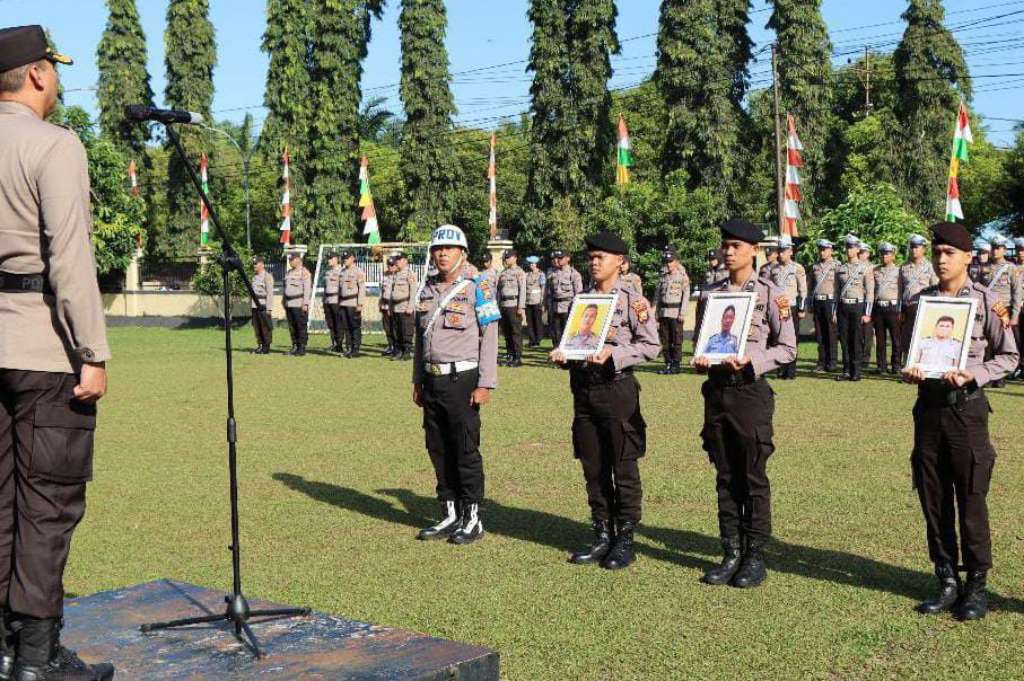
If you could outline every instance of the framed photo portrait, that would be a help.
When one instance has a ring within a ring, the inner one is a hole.
[[[907,368],[919,368],[926,378],[941,379],[946,372],[965,368],[970,346],[969,340],[977,311],[977,301],[971,298],[921,297],[918,308],[908,354]]]
[[[571,360],[582,360],[600,351],[605,343],[618,297],[616,294],[581,294],[576,296],[573,301],[566,326],[558,348]]]
[[[712,364],[719,364],[726,358],[732,356],[743,357],[756,302],[756,294],[752,292],[718,292],[709,294],[704,308],[694,357],[707,357]]]

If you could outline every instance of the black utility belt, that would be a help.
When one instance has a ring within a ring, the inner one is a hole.
[[[396,299],[391,299],[391,301],[390,301],[392,305],[406,302],[410,300],[410,297],[404,297],[406,298]]]
[[[898,306],[899,301],[895,301],[875,300],[875,307],[888,308]]]
[[[505,302],[514,301],[518,300],[518,296],[502,296],[500,300],[501,302]]]
[[[765,382],[765,379],[754,375],[752,371],[749,372],[745,370],[739,372],[717,371],[712,369],[708,376],[708,381],[714,388],[740,387]]]
[[[346,295],[348,296],[343,295],[339,298],[341,301],[350,300],[358,298],[358,294],[354,294],[352,295]]]
[[[814,297],[815,301],[831,301],[833,300],[833,296],[827,295],[823,295],[819,294]]]
[[[610,372],[604,368],[607,364],[591,368],[581,362],[581,366],[570,367],[570,381],[572,387],[592,387],[604,385],[610,385],[625,380],[633,379],[633,371],[631,367],[618,372]]]
[[[300,299],[305,297],[304,294],[293,295],[289,295],[285,294],[284,296],[284,300],[288,301],[293,300]]]
[[[844,298],[841,300],[842,304],[851,305],[856,305],[865,304],[866,302],[865,300],[850,298]]]
[[[951,407],[961,405],[968,402],[984,398],[985,394],[982,387],[975,385],[954,389],[941,382],[935,387],[929,386],[929,381],[937,381],[937,379],[931,379],[919,385],[918,390],[918,400],[927,407]]]
[[[664,309],[681,309],[682,305],[682,301],[678,303],[671,304],[665,303],[660,303],[659,306]]]
[[[53,291],[46,277],[41,274],[16,274],[0,272],[0,292],[11,293],[41,293],[45,295],[53,295]]]

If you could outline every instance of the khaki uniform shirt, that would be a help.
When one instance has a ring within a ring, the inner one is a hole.
[[[88,167],[85,149],[74,133],[39,119],[30,108],[16,102],[0,102],[0,272],[18,275],[43,274],[52,292],[0,292],[0,368],[77,374],[82,361],[99,362],[110,359],[111,354],[106,335],[104,309],[96,274],[96,263],[90,236],[92,229]]]
[[[339,300],[339,296],[340,280],[343,269],[340,265],[328,270],[325,276],[324,304],[337,304]]]
[[[262,274],[254,274],[251,281],[253,289],[259,301],[264,307],[265,311],[272,315],[274,290],[274,279],[269,271],[265,270]],[[251,307],[256,310],[257,304],[251,301]]]
[[[481,327],[476,316],[476,304],[477,284],[473,279],[460,279],[453,283],[444,283],[435,278],[429,278],[418,295],[413,376],[413,385],[422,386],[427,364],[445,364],[470,361],[478,363],[479,373],[477,387],[497,388],[498,323],[493,323]],[[455,287],[460,287],[454,296],[449,295]],[[443,302],[443,309],[438,309]]]
[[[351,307],[362,309],[365,302],[366,288],[366,276],[364,271],[357,266],[343,267],[340,279],[340,287],[339,302],[342,307]]]
[[[987,287],[969,280],[956,297],[971,297],[978,301],[975,320],[972,328],[971,339],[966,368],[974,377],[979,387],[1003,379],[1018,366],[1019,353],[1011,330],[1003,328],[1002,322],[992,308],[999,300]],[[923,290],[911,301],[915,306],[921,296],[940,296],[938,285]],[[991,360],[985,361],[986,351],[990,346],[993,355]]]
[[[538,270],[535,272],[527,272],[526,277],[526,304],[532,306],[543,304],[546,285],[546,278],[543,272]]]
[[[848,262],[840,264],[836,269],[835,278],[835,295],[837,303],[853,301],[866,303],[865,314],[870,315],[872,311],[874,296],[874,284],[873,269],[870,265],[858,261],[853,263]]]
[[[568,314],[573,298],[583,290],[582,278],[579,272],[569,265],[568,267],[556,269],[548,281],[548,286],[550,298],[550,310],[558,314]]]
[[[412,299],[416,292],[418,283],[415,273],[407,269],[400,271],[396,271],[392,280],[390,295],[390,309],[392,313],[403,314],[414,314],[414,303]]]
[[[805,309],[807,298],[807,283],[805,270],[802,265],[792,260],[786,264],[778,264],[771,272],[770,281],[782,290],[792,308],[797,312]]]
[[[312,294],[312,276],[307,268],[303,267],[289,269],[286,273],[283,294],[285,308],[293,308],[308,307]]]
[[[758,272],[759,276],[771,280],[773,271],[780,266],[778,261],[768,261],[762,264]]]
[[[757,298],[745,349],[755,376],[760,376],[781,366],[795,361],[797,354],[797,341],[794,326],[789,321],[795,310],[789,306],[784,291],[767,280],[753,274],[742,287],[731,287],[728,278],[720,280],[702,293],[697,312],[697,327],[694,332],[698,339],[708,295],[713,292],[743,291],[756,293]]]
[[[884,307],[888,309],[899,306],[900,296],[899,280],[901,275],[900,268],[894,264],[886,266],[879,266],[874,269],[874,276],[875,288],[874,299],[877,305],[884,302]]]
[[[392,284],[394,277],[394,273],[385,273],[382,277],[379,301],[379,309],[383,311],[390,311],[390,303]]]
[[[678,319],[684,317],[689,299],[689,280],[685,268],[681,267],[675,272],[670,271],[663,274],[658,284],[655,296],[656,306],[656,319]]]
[[[498,278],[498,299],[499,307],[506,308],[517,307],[520,311],[525,310],[527,295],[526,273],[517,265],[516,265],[503,271]]]
[[[976,260],[971,263],[968,269],[969,276],[972,280],[985,286],[990,283],[993,273],[993,268],[991,260],[987,262],[983,262]]]
[[[1004,303],[1011,312],[1012,322],[1016,323],[1021,306],[1021,298],[1020,281],[1016,274],[1016,266],[1007,259],[998,263],[992,262],[992,275],[987,285],[989,289],[1000,301]]]
[[[812,301],[833,300],[836,294],[835,283],[835,273],[839,263],[833,258],[826,261],[818,261],[812,267],[812,274],[811,296]]]
[[[709,267],[705,272],[704,277],[704,284],[701,290],[705,290],[710,286],[728,276],[727,270],[724,266],[720,265],[713,268]]]
[[[916,300],[922,290],[929,287],[938,285],[938,278],[930,261],[924,260],[918,264],[908,262],[901,266],[899,281],[899,298],[901,302],[901,307],[905,309],[912,304],[911,300]]]
[[[611,292],[618,294],[616,306],[613,311],[605,346],[611,349],[611,356],[606,363],[612,365],[615,373],[657,358],[661,350],[656,321],[651,312],[649,302],[639,293],[632,288],[619,286]],[[600,365],[592,366],[581,364],[572,368],[579,370],[603,371]],[[597,293],[596,289],[592,288],[586,292]]]
[[[636,292],[642,294],[643,290],[642,280],[640,276],[634,272],[631,271],[620,276],[619,282],[621,287],[630,287]]]

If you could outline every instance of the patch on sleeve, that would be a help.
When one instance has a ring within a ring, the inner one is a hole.
[[[640,323],[647,323],[649,316],[649,307],[646,301],[642,299],[640,299],[632,303],[632,308],[636,314]]]
[[[992,306],[992,311],[998,316],[1004,327],[1008,327],[1010,324],[1010,312],[1006,305],[1003,301],[997,301]]]
[[[790,318],[790,303],[787,297],[783,296],[779,296],[774,300],[779,309],[781,320],[787,320]]]

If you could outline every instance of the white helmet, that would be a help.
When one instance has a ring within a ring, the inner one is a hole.
[[[449,224],[445,224],[434,230],[429,247],[431,249],[442,246],[457,246],[468,251],[468,242],[462,229],[454,225]]]

